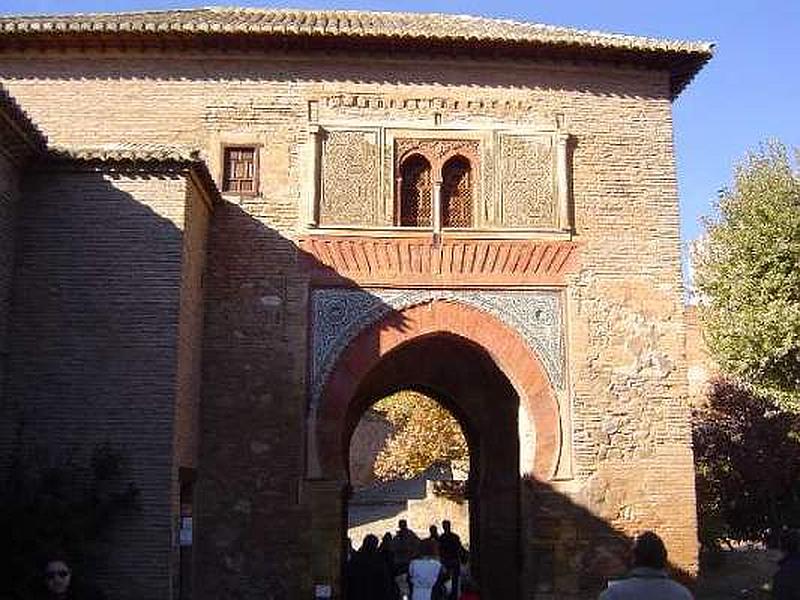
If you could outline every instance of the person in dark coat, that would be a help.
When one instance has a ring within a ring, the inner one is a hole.
[[[778,600],[800,600],[800,533],[796,530],[789,530],[782,535],[781,545],[784,555],[779,564],[779,568],[773,578],[773,599]]]
[[[394,538],[395,566],[395,574],[403,574],[407,573],[409,564],[418,554],[419,550],[420,540],[416,533],[409,528],[406,520],[401,518],[398,522],[398,529]]]
[[[439,537],[438,543],[441,561],[447,572],[450,578],[451,584],[449,599],[456,600],[459,594],[459,584],[461,565],[461,560],[465,553],[465,550],[462,544],[459,536],[451,531],[451,522],[445,519],[442,523],[443,532]]]
[[[348,600],[392,600],[392,578],[384,557],[378,550],[379,542],[375,535],[369,534],[365,538],[360,550],[355,554],[347,566],[347,594]]]
[[[385,562],[391,577],[392,594],[391,595],[392,600],[400,600],[400,590],[395,578],[395,565],[394,542],[392,534],[390,532],[386,532],[383,537],[379,547],[379,551]]]

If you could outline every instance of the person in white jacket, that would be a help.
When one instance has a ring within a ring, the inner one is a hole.
[[[411,600],[431,600],[434,588],[441,580],[443,568],[438,558],[438,549],[435,540],[426,539],[421,542],[421,556],[411,561],[409,565],[408,578],[411,589]]]
[[[600,594],[599,600],[692,600],[693,596],[689,590],[679,583],[672,580],[666,572],[667,552],[664,543],[658,535],[649,531],[643,533],[636,538],[633,548],[633,567],[623,578],[609,581],[608,588]]]

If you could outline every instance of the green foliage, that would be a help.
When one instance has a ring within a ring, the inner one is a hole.
[[[748,386],[728,380],[717,380],[711,384],[707,406],[695,412],[693,426],[700,541],[707,548],[718,547],[721,541],[762,541],[785,526],[796,527],[800,525],[800,413],[776,408],[771,401],[757,395]]]
[[[401,478],[412,478],[424,472],[432,465],[468,460],[467,442],[459,424],[452,414],[434,400],[417,392],[403,391],[383,399],[374,405],[373,409],[382,414],[393,425],[394,433],[378,455],[375,465],[375,474],[379,479],[386,480]]]
[[[54,552],[67,554],[79,571],[92,573],[107,550],[105,537],[114,521],[121,514],[136,508],[138,491],[133,484],[124,482],[124,462],[120,453],[106,444],[94,448],[88,464],[68,455],[57,459],[18,447],[0,493],[0,555],[5,557],[0,563],[0,597],[25,599],[37,596],[41,583],[41,561]]]
[[[773,143],[752,154],[736,168],[733,186],[721,192],[717,207],[717,218],[706,223],[706,237],[698,246],[695,258],[696,283],[702,298],[700,311],[709,348],[723,371],[749,384],[758,392],[785,406],[800,410],[800,176],[786,149],[779,144]]]

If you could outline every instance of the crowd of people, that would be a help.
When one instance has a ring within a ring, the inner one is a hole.
[[[367,535],[358,551],[349,548],[345,574],[346,600],[479,600],[478,591],[468,572],[469,556],[458,535],[453,532],[450,521],[443,520],[441,535],[436,525],[430,525],[428,537],[421,539],[408,525],[406,520],[401,519],[394,537],[390,532],[385,533],[381,541],[373,534]]]
[[[447,520],[442,522],[442,533],[432,524],[427,538],[421,539],[409,528],[406,520],[399,520],[397,534],[386,533],[380,542],[374,534],[367,535],[358,551],[349,548],[346,567],[345,596],[346,600],[480,600],[479,590],[469,573],[469,554]],[[632,549],[632,569],[623,577],[609,581],[608,586],[600,595],[599,600],[691,600],[693,596],[687,588],[671,579],[667,572],[667,550],[661,538],[653,532],[644,532],[635,539]],[[98,590],[84,586],[79,588],[74,581],[70,561],[62,555],[51,554],[43,564],[42,600],[105,600]],[[772,593],[775,600],[800,600],[800,532],[788,529],[782,537],[781,544],[784,556],[774,577]]]

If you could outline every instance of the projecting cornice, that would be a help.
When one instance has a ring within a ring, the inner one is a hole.
[[[361,237],[333,237],[315,236],[300,240],[299,245],[314,285],[361,285],[391,287],[426,286],[461,287],[561,286],[565,284],[565,276],[577,268],[578,246],[573,241],[489,240],[452,239],[436,242],[429,238],[380,239]]]

